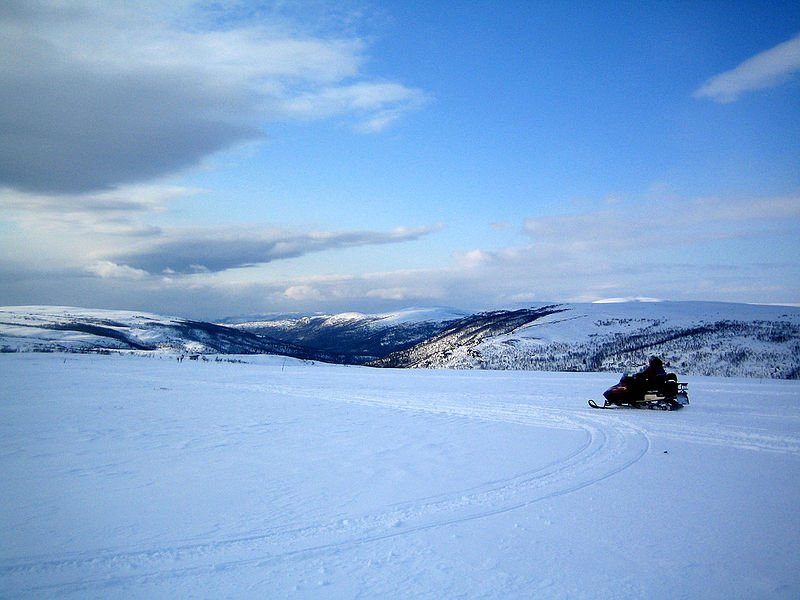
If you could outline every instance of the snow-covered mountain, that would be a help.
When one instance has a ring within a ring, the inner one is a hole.
[[[557,305],[550,305],[537,308],[529,308],[510,311],[494,311],[469,315],[446,324],[439,332],[426,340],[407,349],[396,351],[372,363],[374,366],[393,367],[422,367],[431,368],[452,367],[462,365],[466,368],[484,368],[480,363],[456,358],[477,358],[476,348],[492,338],[505,335],[512,335],[518,330],[550,315],[562,312],[567,308]]]
[[[285,342],[340,352],[351,351],[356,365],[361,358],[373,366],[403,368],[512,369],[554,371],[634,371],[647,362],[648,355],[659,354],[679,374],[783,378],[800,377],[800,308],[794,307],[702,302],[619,302],[615,303],[557,304],[473,314],[437,309],[428,313],[416,310],[385,315],[346,313],[340,315],[268,319],[236,325],[248,331],[270,335]]]
[[[274,354],[345,364],[367,364],[378,367],[417,368],[507,369],[553,371],[630,371],[639,368],[651,354],[658,354],[680,375],[713,375],[795,379],[800,378],[800,307],[695,302],[628,302],[597,304],[556,304],[472,314],[448,309],[418,309],[375,315],[352,313],[330,315],[265,317],[252,321],[222,325],[142,313],[57,307],[0,307],[0,351],[81,351],[105,349],[235,354]]]
[[[646,363],[649,355],[658,354],[680,374],[758,377],[797,379],[800,375],[800,309],[794,307],[694,302],[660,302],[655,303],[569,304],[541,307],[542,314],[510,331],[483,332],[480,337],[465,338],[465,332],[473,326],[469,318],[450,327],[438,335],[410,349],[385,357],[380,364],[398,367],[506,369],[557,371],[632,371]]]
[[[16,307],[0,307],[0,352],[76,352],[110,350],[160,351],[195,354],[260,354],[264,353],[293,355],[302,354],[302,350],[287,343],[244,331],[210,323],[156,315],[151,313],[48,306],[20,306]]]
[[[430,339],[451,325],[469,316],[467,312],[443,308],[413,308],[406,310],[381,314],[367,314],[351,312],[332,315],[290,316],[280,315],[232,324],[236,328],[259,335],[264,335],[321,352],[336,353],[344,355],[342,362],[353,364],[365,364],[382,358],[391,353],[403,350]]]

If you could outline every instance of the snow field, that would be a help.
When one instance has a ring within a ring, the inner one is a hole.
[[[456,598],[800,598],[800,382],[689,377],[691,406],[672,414],[649,411],[592,411],[585,403],[616,381],[614,375],[519,372],[388,370],[306,364],[277,358],[238,357],[252,364],[197,362],[137,356],[0,355],[0,536],[0,597],[53,598]]]

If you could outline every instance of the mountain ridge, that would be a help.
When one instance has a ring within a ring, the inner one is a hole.
[[[658,354],[680,374],[800,379],[800,307],[698,302],[626,302],[585,304],[542,304],[526,308],[470,313],[453,309],[412,309],[381,314],[348,313],[289,317],[285,314],[276,319],[232,324],[212,323],[140,312],[44,306],[0,307],[0,351],[89,352],[124,351],[187,354],[273,354],[309,360],[378,367],[569,371],[632,371],[645,363],[649,354]]]
[[[473,348],[487,338],[511,333],[543,317],[566,310],[555,305],[549,305],[536,309],[520,309],[509,311],[492,311],[468,316],[451,323],[442,331],[430,338],[408,349],[397,351],[369,364],[373,366],[388,367],[401,367],[434,368],[441,362],[442,358],[450,355],[459,348]]]

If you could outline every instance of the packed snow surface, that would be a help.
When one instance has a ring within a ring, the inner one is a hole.
[[[691,405],[680,411],[591,410],[585,402],[616,382],[613,375],[513,371],[399,370],[315,365],[280,358],[240,357],[249,363],[185,361],[167,357],[0,354],[0,537],[0,598],[664,598],[800,598],[800,382],[689,377]]]

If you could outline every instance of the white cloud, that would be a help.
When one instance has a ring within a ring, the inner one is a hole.
[[[294,285],[289,287],[282,293],[287,299],[296,301],[319,300],[324,299],[320,291],[312,286],[308,285]]]
[[[441,298],[430,288],[423,288],[411,286],[403,287],[391,287],[371,289],[367,291],[365,295],[367,298],[385,300],[397,302],[398,301],[412,301],[422,299],[429,300]]]
[[[361,82],[356,84],[319,89],[291,98],[277,105],[277,109],[294,118],[313,119],[323,118],[341,114],[351,114],[356,120],[355,129],[363,132],[370,133],[380,132],[409,111],[420,107],[428,101],[428,95],[422,91],[391,82]]]
[[[464,253],[464,254],[459,257],[459,263],[467,268],[472,268],[484,265],[488,263],[493,259],[489,252],[479,249],[474,249]]]
[[[104,190],[127,183],[146,181],[193,166],[214,152],[263,138],[263,123],[279,119],[348,117],[360,131],[377,132],[425,102],[426,94],[395,81],[374,81],[362,73],[368,44],[356,35],[302,33],[299,23],[289,24],[268,14],[245,21],[226,17],[237,14],[237,6],[196,3],[130,2],[121,1],[56,3],[33,0],[5,0],[0,25],[0,56],[4,56],[0,79],[0,105],[11,118],[0,118],[0,184],[27,191],[65,194]],[[213,17],[204,16],[204,11],[213,11]]]
[[[46,222],[81,224],[97,233],[101,230],[132,234],[138,229],[139,234],[157,233],[157,229],[142,224],[141,219],[153,215],[166,212],[175,201],[202,193],[201,189],[169,185],[141,185],[119,186],[113,189],[83,194],[72,194],[60,195],[22,192],[9,188],[0,188],[0,210],[14,221],[41,224]]]
[[[694,97],[707,98],[722,103],[729,103],[738,99],[742,94],[763,89],[774,87],[782,83],[800,70],[800,33],[791,39],[746,60],[733,69],[717,75],[709,79],[694,93]]]
[[[140,280],[150,276],[147,272],[139,269],[135,269],[124,265],[118,265],[110,261],[98,261],[87,267],[86,271],[104,279],[127,279]]]
[[[606,298],[594,301],[595,303],[602,304],[608,304],[623,303],[632,302],[651,303],[655,303],[662,302],[662,300],[657,298],[639,297],[618,297],[614,298]]]
[[[726,239],[760,238],[776,227],[797,227],[797,220],[800,215],[800,195],[787,195],[774,197],[749,197],[736,199],[715,197],[681,198],[676,197],[664,202],[646,202],[659,206],[656,212],[635,202],[621,204],[595,211],[576,214],[531,218],[525,221],[523,231],[530,236],[537,248],[550,254],[597,260],[601,257],[624,255],[635,249],[645,252],[649,249],[703,244],[712,241]]]
[[[106,261],[110,264],[121,264],[112,258],[116,253],[131,252],[145,244],[151,245],[164,236],[164,230],[153,221],[156,217],[170,210],[172,203],[199,194],[201,190],[177,186],[140,185],[136,186],[122,186],[113,190],[77,195],[59,195],[20,192],[9,188],[0,188],[0,216],[5,234],[0,236],[0,252],[22,269],[51,270],[55,273],[64,269],[75,269],[101,276],[109,276],[109,268],[97,267]]]

